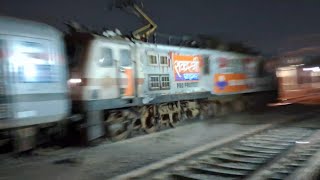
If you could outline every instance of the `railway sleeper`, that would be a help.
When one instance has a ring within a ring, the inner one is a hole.
[[[244,166],[241,166],[241,163],[219,163],[205,162],[201,162],[201,164],[209,167],[224,168],[237,170],[254,171],[257,167],[256,165],[252,164],[248,164],[246,163],[242,165]]]
[[[270,157],[270,154],[254,153],[245,153],[238,151],[229,151],[225,153],[232,155],[233,156],[249,157],[254,158],[266,158]]]
[[[248,173],[248,171],[244,170],[236,170],[236,171],[232,169],[220,168],[211,168],[195,167],[191,167],[190,170],[194,172],[209,175],[217,175],[231,177],[243,177],[247,175]]]
[[[220,161],[221,162],[233,162],[246,163],[259,164],[263,164],[266,160],[266,158],[255,158],[239,157],[231,157],[223,155],[221,156],[211,156],[212,159],[215,159]]]

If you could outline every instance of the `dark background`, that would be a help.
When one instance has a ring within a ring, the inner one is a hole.
[[[158,32],[179,35],[186,35],[206,34],[218,37],[225,41],[240,41],[267,54],[276,54],[304,47],[317,47],[320,41],[320,25],[319,21],[320,13],[320,1],[294,0],[189,0],[143,0],[145,10],[150,17],[158,24]],[[111,28],[117,28],[124,32],[132,31],[143,24],[136,16],[124,12],[118,9],[109,10],[111,0],[46,0],[0,0],[0,14],[11,16],[21,17],[45,22],[62,30],[67,30],[63,22],[70,20],[74,20],[95,30],[100,30],[104,27]]]

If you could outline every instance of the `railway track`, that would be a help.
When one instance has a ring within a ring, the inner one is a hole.
[[[276,126],[244,137],[225,145],[211,148],[194,155],[184,158],[178,158],[177,161],[165,166],[150,166],[149,170],[142,173],[134,172],[118,176],[112,179],[150,179],[195,180],[220,179],[280,179],[293,178],[298,171],[301,175],[301,169],[306,168],[315,155],[320,147],[320,130],[308,128],[281,126]]]

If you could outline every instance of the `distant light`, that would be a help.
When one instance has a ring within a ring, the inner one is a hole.
[[[68,79],[70,80],[68,82],[73,84],[77,84],[82,82],[82,79],[76,78],[72,79]]]
[[[102,59],[99,59],[99,63],[103,63],[104,62],[104,58],[100,58]]]
[[[272,107],[281,106],[293,104],[292,103],[278,102],[280,103],[271,103],[267,104],[267,106]]]
[[[307,141],[296,141],[296,144],[309,144],[311,142]]]
[[[320,72],[320,68],[318,67],[313,67],[311,68],[303,68],[303,71],[307,71]]]

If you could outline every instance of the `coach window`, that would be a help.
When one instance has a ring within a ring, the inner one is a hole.
[[[5,53],[4,50],[5,46],[4,48],[4,44],[3,40],[0,39],[0,59],[4,57]]]
[[[99,65],[102,67],[109,67],[113,65],[113,57],[112,50],[109,48],[102,48],[101,50],[101,54],[98,60]]]
[[[161,56],[160,54],[160,65],[164,65],[167,66],[168,64],[168,57],[166,56]]]
[[[126,49],[122,50],[120,52],[120,65],[123,66],[130,66],[131,64],[131,58],[130,51]]]
[[[5,52],[5,45],[3,40],[1,38],[0,41],[0,60],[1,60],[6,57],[4,56],[6,55]],[[0,86],[0,93],[1,95],[4,91],[4,87],[2,86]],[[0,68],[0,75],[3,75],[3,68]],[[0,67],[4,65],[3,64],[0,66]],[[2,82],[0,81],[0,83],[4,83]]]
[[[159,76],[155,75],[151,75],[150,77],[149,75],[149,87],[151,90],[155,90],[160,89],[160,85]]]
[[[161,77],[161,89],[170,89],[170,86],[169,75],[163,75],[159,76]]]
[[[156,55],[150,54],[148,56],[148,64],[151,65],[157,65],[158,64],[157,57]]]

